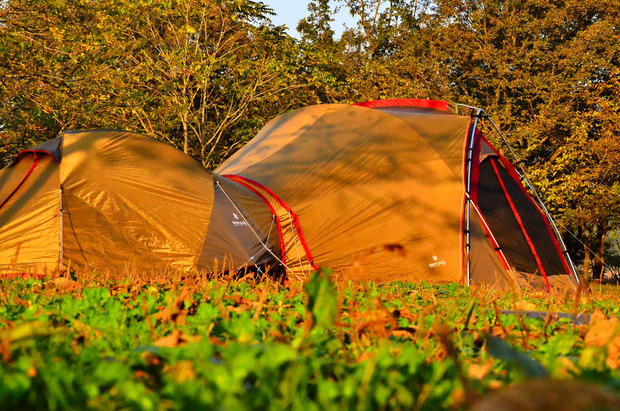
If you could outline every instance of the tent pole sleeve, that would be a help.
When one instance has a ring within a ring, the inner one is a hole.
[[[473,124],[470,126],[466,159],[466,202],[465,206],[466,220],[466,266],[467,286],[471,285],[471,260],[470,256],[471,248],[470,219],[470,203],[472,202],[471,193],[471,181],[473,161],[474,143],[479,115],[482,110],[479,109],[474,119]]]

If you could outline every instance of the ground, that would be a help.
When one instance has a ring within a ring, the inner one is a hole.
[[[0,282],[2,302],[0,306],[0,402],[8,406],[52,409],[72,407],[162,409],[195,407],[297,409],[321,409],[339,407],[373,409],[432,409],[481,407],[516,384],[525,384],[522,392],[547,384],[577,384],[583,393],[595,391],[590,401],[615,400],[620,392],[620,293],[616,286],[594,285],[590,291],[581,293],[513,292],[464,286],[399,283],[333,283],[325,273],[316,274],[306,283],[283,284],[251,278],[219,278],[164,276],[149,278],[114,278],[92,274],[72,278],[7,279]],[[532,318],[521,313],[532,311],[548,313]],[[562,319],[552,314],[567,313]]]

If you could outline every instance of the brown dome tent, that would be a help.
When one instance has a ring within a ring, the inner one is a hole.
[[[269,229],[274,219],[269,209],[250,189],[208,172],[188,156],[168,145],[151,138],[127,132],[101,130],[84,132],[67,132],[55,139],[19,154],[9,166],[0,171],[0,273],[51,273],[64,267],[105,271],[149,272],[171,270],[209,270],[220,271],[239,268],[245,265],[262,265],[274,260],[272,252],[279,253],[278,244],[271,245],[268,232],[261,232],[260,226]]]
[[[307,275],[314,266],[331,267],[337,276],[354,280],[456,282],[505,286],[530,284],[542,288],[578,283],[575,270],[544,206],[533,199],[524,188],[515,169],[506,158],[494,149],[478,128],[478,120],[486,116],[483,110],[436,101],[407,99],[368,102],[356,105],[320,105],[299,109],[277,117],[265,126],[259,134],[215,171],[255,192],[278,215],[282,254],[288,258],[287,270],[298,276]],[[473,115],[457,114],[467,108]]]

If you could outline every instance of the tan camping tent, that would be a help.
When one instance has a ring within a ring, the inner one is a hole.
[[[284,254],[290,255],[288,271],[303,275],[316,266],[330,267],[342,278],[358,280],[484,283],[504,286],[529,283],[546,288],[575,281],[575,274],[545,215],[526,192],[509,162],[499,154],[476,128],[476,117],[456,114],[457,107],[443,102],[423,100],[386,100],[353,105],[319,105],[293,111],[275,118],[252,140],[215,171],[254,190],[261,190],[267,202],[283,204],[291,220],[293,239],[283,245]]]
[[[270,210],[252,191],[238,184],[208,172],[188,156],[168,145],[151,138],[129,132],[101,131],[67,132],[53,140],[19,154],[11,165],[0,171],[0,273],[54,272],[62,268],[72,268],[109,271],[230,270],[249,265],[261,265],[273,260],[270,250],[279,253],[278,243],[272,244],[260,227],[269,228],[273,220]]]
[[[535,201],[521,183],[517,171],[480,132],[477,121],[486,114],[478,108],[470,116],[457,111],[468,107],[427,100],[385,100],[352,105],[321,105],[299,109],[275,118],[251,141],[211,174],[188,156],[163,143],[141,135],[116,131],[66,132],[58,138],[19,154],[11,165],[0,172],[0,273],[52,271],[71,267],[109,271],[198,270],[218,271],[267,266],[282,270],[290,278],[305,279],[316,267],[332,268],[339,278],[356,280],[454,282],[505,286],[531,284],[545,289],[577,282],[575,271],[550,217],[540,202]]]

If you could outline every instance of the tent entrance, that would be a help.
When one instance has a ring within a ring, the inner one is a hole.
[[[475,241],[471,234],[475,231],[476,219],[480,219],[485,230],[490,247],[494,249],[507,271],[513,275],[521,285],[526,283],[533,284],[549,290],[551,284],[563,285],[570,281],[577,283],[576,273],[566,254],[562,252],[563,245],[558,233],[553,231],[548,213],[544,207],[537,204],[521,182],[521,176],[514,168],[486,139],[479,130],[471,130],[466,161],[466,181],[467,199],[465,207],[466,219],[465,235],[466,241],[468,283],[478,282],[481,278],[472,278],[473,271],[469,256],[473,254],[472,247]],[[474,122],[473,127],[478,123]]]

